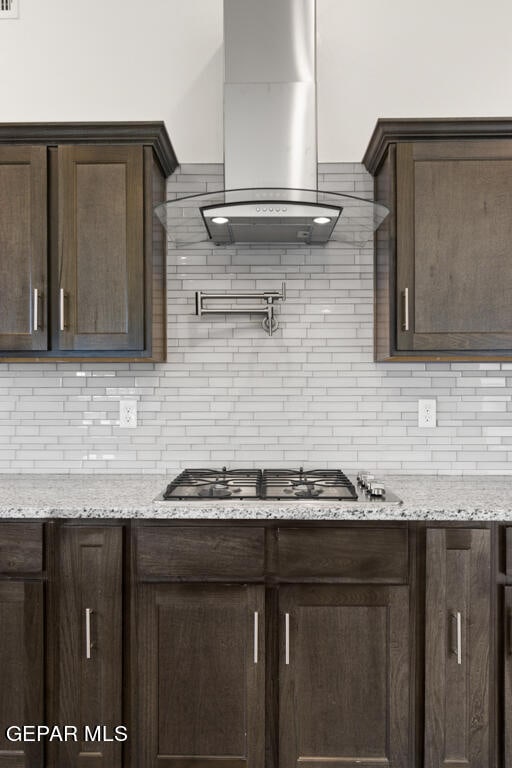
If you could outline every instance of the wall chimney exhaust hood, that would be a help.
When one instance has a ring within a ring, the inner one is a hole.
[[[330,240],[361,244],[367,242],[388,214],[385,206],[355,196],[317,190],[316,89],[316,15],[315,0],[224,0],[224,38],[225,60],[224,105],[224,190],[165,201],[154,210],[168,231],[170,240],[179,248],[202,242],[210,242],[218,246],[245,245],[322,245]]]

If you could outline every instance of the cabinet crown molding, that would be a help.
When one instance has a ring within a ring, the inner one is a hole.
[[[167,177],[177,168],[178,162],[165,125],[163,121],[124,121],[122,122],[55,122],[33,123],[0,123],[0,144],[40,144],[44,145],[79,144],[141,144],[152,147],[163,171]]]
[[[466,118],[379,118],[377,122],[362,161],[368,171],[374,176],[377,172],[390,144],[398,142],[405,142],[439,140],[484,139],[512,138],[512,117],[468,117]]]

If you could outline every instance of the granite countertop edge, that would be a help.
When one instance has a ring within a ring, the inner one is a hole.
[[[94,519],[211,520],[352,520],[388,520],[393,521],[408,520],[463,520],[486,521],[499,520],[512,521],[512,507],[508,508],[456,507],[452,508],[420,507],[397,505],[381,506],[377,505],[352,507],[342,506],[295,505],[291,504],[285,506],[278,503],[257,505],[240,503],[230,505],[214,503],[195,505],[185,503],[179,504],[130,507],[21,507],[0,508],[0,519]]]

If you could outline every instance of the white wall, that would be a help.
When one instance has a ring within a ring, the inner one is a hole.
[[[0,23],[0,121],[164,119],[181,163],[222,161],[222,0],[20,0],[21,19]],[[512,4],[507,0],[428,0],[317,0],[319,41],[318,54],[319,161],[352,161],[360,159],[378,116],[452,116],[509,115],[512,111],[510,84],[512,80]]]

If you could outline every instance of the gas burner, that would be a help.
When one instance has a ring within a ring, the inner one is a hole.
[[[316,498],[322,494],[323,490],[318,483],[306,480],[302,481],[291,480],[292,488],[283,488],[284,492],[288,493],[298,498]]]
[[[227,498],[240,493],[242,489],[239,487],[231,487],[228,480],[225,482],[215,482],[200,486],[197,494],[201,497],[220,498]],[[197,486],[199,483],[195,483]]]

